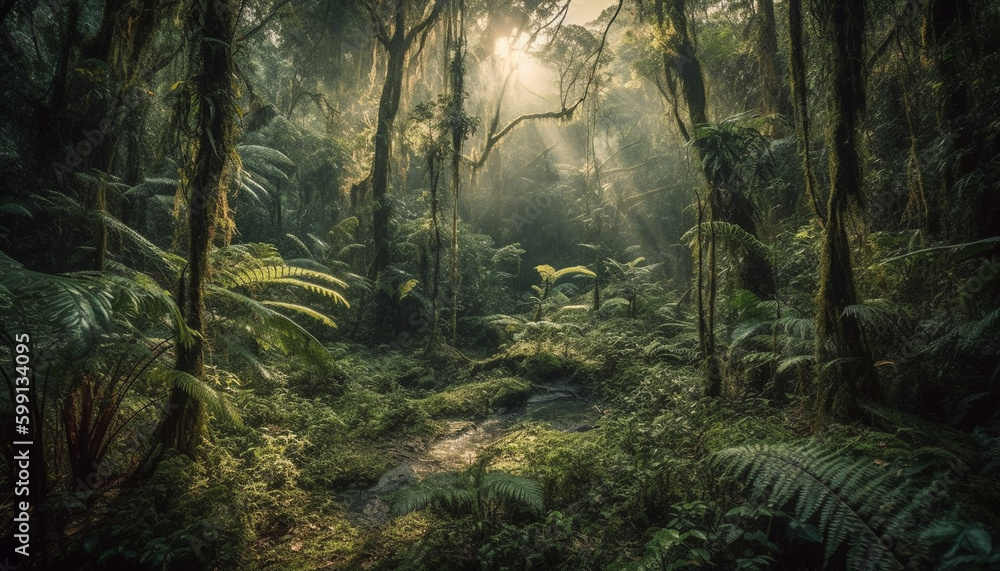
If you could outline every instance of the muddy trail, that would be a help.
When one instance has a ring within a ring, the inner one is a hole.
[[[535,385],[535,392],[522,404],[505,409],[500,409],[490,416],[479,421],[451,420],[443,436],[424,444],[408,444],[400,454],[396,465],[384,473],[375,485],[365,490],[352,490],[341,494],[351,519],[356,525],[383,525],[390,517],[390,495],[397,490],[434,474],[464,470],[471,466],[488,447],[526,423],[545,423],[554,429],[566,432],[581,432],[591,430],[601,417],[599,410],[581,394],[579,387],[560,384]]]

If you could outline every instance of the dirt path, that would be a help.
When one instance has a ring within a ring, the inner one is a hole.
[[[472,465],[487,448],[523,422],[544,422],[556,429],[568,432],[589,430],[600,417],[598,410],[580,395],[577,388],[566,385],[537,386],[540,392],[530,397],[526,403],[508,410],[501,410],[483,421],[451,421],[445,434],[424,448],[404,455],[401,462],[381,476],[378,483],[367,490],[344,493],[345,503],[356,524],[380,525],[389,519],[390,507],[385,497],[395,490],[437,473],[463,470]]]

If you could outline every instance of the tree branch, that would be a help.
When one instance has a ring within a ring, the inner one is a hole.
[[[245,40],[265,27],[278,13],[282,8],[289,4],[291,0],[280,0],[275,6],[269,15],[264,18],[259,24],[249,31],[242,35],[238,36],[241,40]]]
[[[446,4],[448,0],[436,0],[431,11],[421,22],[417,24],[405,35],[404,44],[408,49],[414,39],[435,22]]]
[[[558,119],[571,118],[576,109],[586,100],[595,78],[606,43],[608,34],[611,27],[616,20],[624,4],[624,0],[619,0],[615,11],[604,30],[598,48],[592,55],[594,62],[582,95],[573,105],[568,107],[563,103],[562,108],[558,111],[522,114],[510,122],[499,131],[494,131],[499,122],[500,105],[498,105],[496,113],[491,124],[490,134],[487,138],[482,154],[473,161],[473,167],[476,171],[483,166],[494,146],[515,127],[524,121],[540,119]],[[509,75],[504,84],[505,89]]]

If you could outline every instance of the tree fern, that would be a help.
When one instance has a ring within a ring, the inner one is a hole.
[[[920,531],[930,525],[932,509],[941,496],[940,489],[935,484],[918,490],[908,480],[897,477],[894,472],[877,466],[869,458],[850,458],[815,444],[779,444],[732,448],[716,453],[712,461],[730,476],[744,479],[757,495],[778,507],[789,507],[797,521],[814,521],[824,538],[824,557],[827,564],[838,549],[845,546],[850,569],[903,569],[927,556],[919,540]]]

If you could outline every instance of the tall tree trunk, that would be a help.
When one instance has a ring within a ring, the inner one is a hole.
[[[464,111],[465,92],[464,87],[464,44],[465,40],[464,23],[464,0],[457,0],[453,5],[452,23],[453,56],[449,71],[451,99],[449,114],[452,122],[451,129],[452,142],[451,155],[451,170],[453,195],[452,214],[452,234],[449,288],[451,308],[451,323],[452,347],[457,344],[457,327],[459,274],[458,263],[459,245],[458,241],[459,201],[461,185],[461,174],[460,169],[463,144],[468,134],[468,128]]]
[[[385,46],[387,51],[387,70],[380,97],[376,130],[374,142],[374,153],[372,173],[372,197],[374,202],[373,223],[374,255],[373,265],[370,269],[370,277],[376,278],[390,263],[389,225],[391,214],[391,207],[388,201],[389,176],[391,163],[392,129],[399,107],[404,75],[404,68],[407,45],[405,41],[405,13],[401,6],[396,13],[396,23],[394,33]]]
[[[757,236],[752,204],[741,188],[726,177],[716,177],[703,162],[705,150],[695,134],[697,126],[708,122],[706,90],[702,70],[691,38],[685,11],[685,0],[670,0],[671,4],[665,7],[662,0],[657,0],[656,4],[658,23],[662,34],[667,30],[663,9],[669,22],[673,40],[671,46],[677,55],[674,65],[680,79],[682,93],[687,104],[690,127],[683,130],[694,136],[693,145],[703,166],[709,189],[710,219],[734,224],[753,236]],[[747,252],[740,264],[738,275],[740,286],[749,290],[762,299],[770,299],[774,294],[773,272],[769,261],[755,252]],[[664,69],[667,75],[673,72],[669,69]]]
[[[194,155],[185,167],[188,171],[186,195],[188,200],[187,215],[188,265],[181,279],[182,302],[181,307],[187,326],[198,333],[191,345],[178,344],[176,370],[201,378],[205,372],[204,288],[208,270],[208,256],[217,222],[227,218],[226,195],[234,166],[230,160],[235,151],[235,104],[233,88],[234,68],[232,49],[238,5],[234,0],[195,0],[189,11],[188,29],[197,30],[191,49],[191,69],[197,70],[191,82],[198,103],[194,113],[199,133],[192,143]],[[162,445],[190,454],[201,439],[204,422],[204,405],[176,386],[171,392],[169,405],[161,430]]]
[[[860,322],[844,310],[857,302],[846,223],[852,206],[860,206],[863,198],[863,177],[859,150],[858,126],[865,109],[865,92],[864,45],[866,21],[865,0],[835,0],[825,8],[833,43],[830,57],[831,85],[827,111],[828,115],[827,143],[831,186],[827,206],[828,219],[823,231],[817,321],[817,363],[820,371],[817,401],[821,415],[855,417],[857,400],[878,398],[877,381],[872,361],[864,341]]]
[[[703,161],[705,150],[695,134],[697,126],[708,122],[706,92],[702,70],[692,42],[685,11],[685,0],[670,0],[669,6],[664,4],[665,0],[656,0],[655,6],[658,30],[665,41],[670,40],[666,48],[677,54],[673,63],[680,80],[682,93],[687,104],[690,129],[678,122],[683,134],[690,133],[696,153],[703,166],[708,187],[709,220],[734,223],[752,235],[757,236],[750,202],[739,189],[713,175]],[[714,310],[716,282],[714,244],[710,246],[709,281],[710,288],[707,330],[701,333],[706,380],[706,394],[717,397],[722,387],[714,347]],[[742,261],[739,273],[741,285],[762,298],[770,298],[774,293],[773,273],[768,260],[754,253],[748,253]],[[664,57],[668,87],[674,91],[669,58]],[[713,227],[712,240],[716,236]]]
[[[805,63],[805,53],[803,43],[802,0],[789,0],[788,13],[789,43],[789,60],[791,93],[794,101],[794,111],[799,150],[802,160],[806,192],[814,213],[821,227],[825,225],[825,214],[821,211],[820,202],[816,195],[815,181],[812,169],[809,122],[810,117],[808,108]]]
[[[369,12],[375,26],[377,39],[387,53],[387,67],[380,97],[374,145],[374,154],[371,174],[372,196],[374,202],[373,223],[374,257],[368,276],[375,278],[390,264],[389,226],[391,217],[391,207],[388,201],[389,175],[391,164],[392,136],[393,125],[399,109],[404,77],[404,69],[408,52],[416,39],[424,37],[428,30],[437,20],[447,0],[435,0],[430,13],[407,30],[407,21],[411,6],[409,0],[393,0],[392,23],[384,22],[376,4],[369,6]]]
[[[760,108],[762,112],[768,115],[776,115],[783,120],[790,120],[792,113],[792,109],[788,91],[782,77],[778,64],[778,46],[774,4],[774,0],[757,0],[757,23],[756,52],[761,81],[761,97]],[[776,136],[781,133],[780,122],[773,122],[770,134]]]

